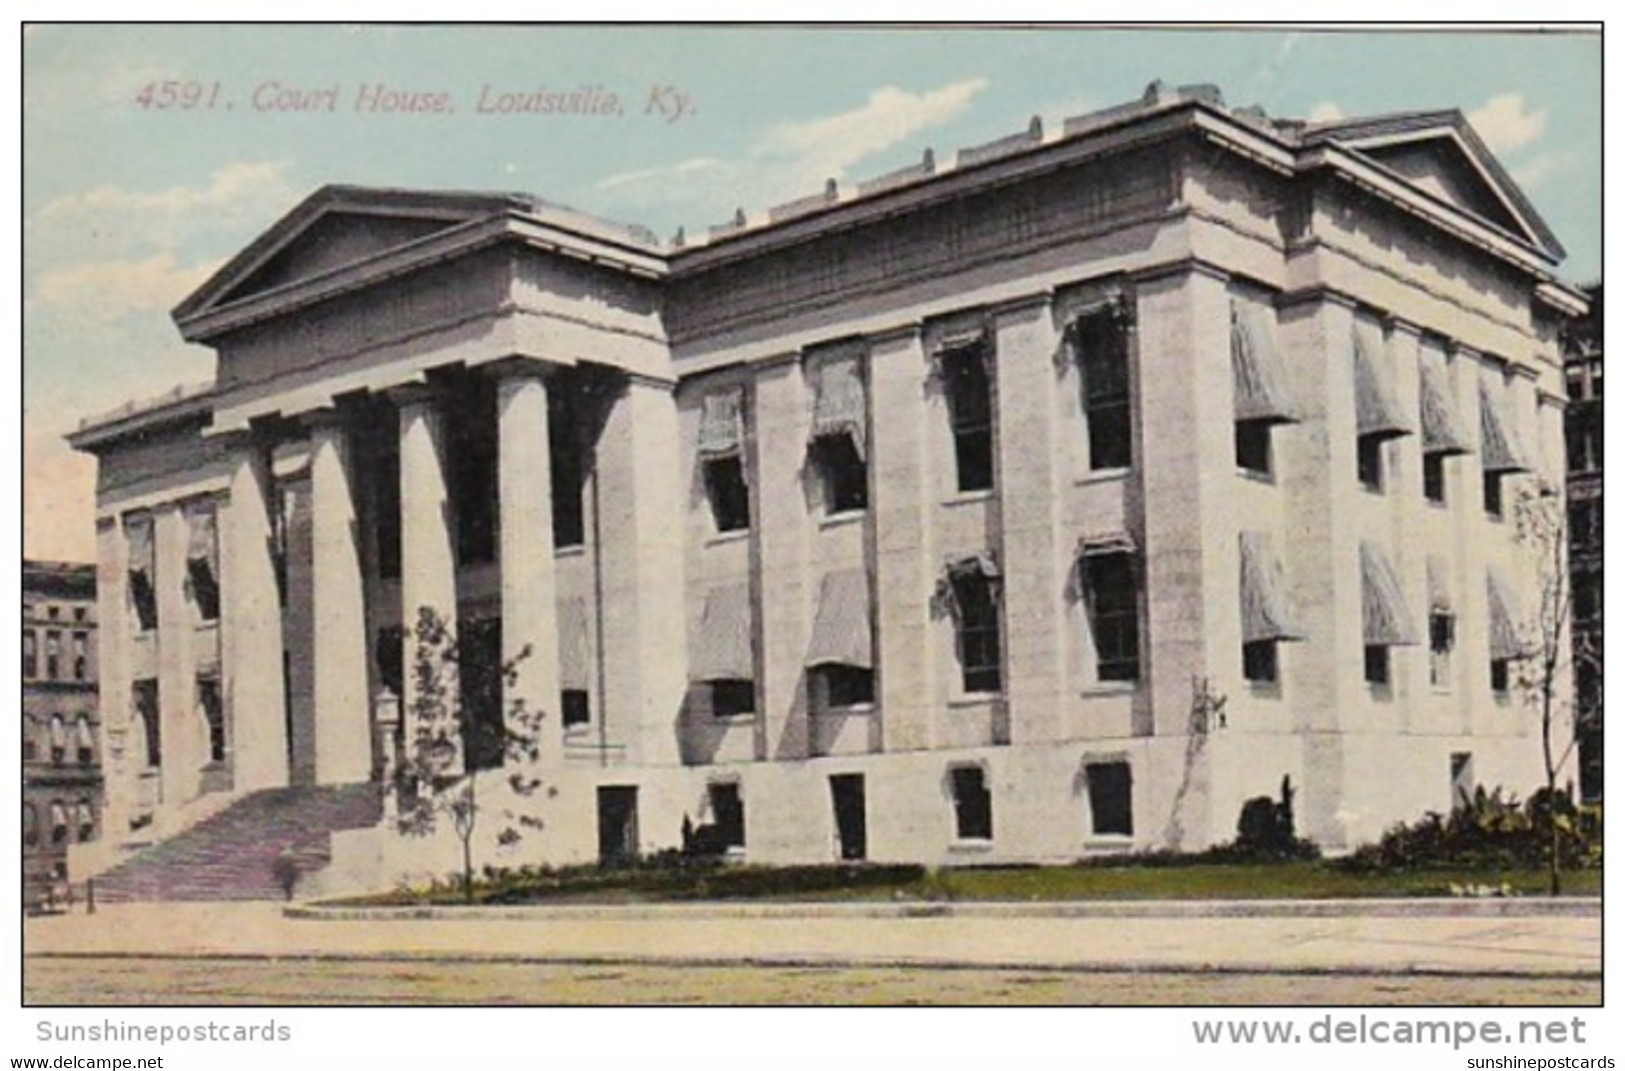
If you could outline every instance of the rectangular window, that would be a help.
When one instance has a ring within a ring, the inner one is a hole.
[[[962,688],[967,693],[997,693],[1002,687],[1000,620],[1000,596],[997,581],[978,570],[967,570],[955,574],[952,578],[956,614],[957,644],[962,673]]]
[[[196,683],[197,702],[207,729],[210,762],[219,763],[226,760],[226,734],[220,682],[216,677],[200,677]]]
[[[829,709],[836,709],[870,705],[874,702],[874,675],[871,669],[854,666],[835,664],[826,664],[816,668],[824,692],[824,706]]]
[[[1132,465],[1132,431],[1128,339],[1125,311],[1114,303],[1079,318],[1073,326],[1083,384],[1083,403],[1089,443],[1090,469],[1095,471],[1126,468]]]
[[[814,445],[815,458],[823,486],[826,512],[832,514],[865,510],[867,506],[867,466],[851,436],[839,435],[820,438]]]
[[[1364,677],[1367,684],[1385,688],[1390,682],[1390,667],[1389,648],[1384,645],[1367,644],[1364,649]]]
[[[1361,435],[1357,441],[1357,465],[1359,482],[1365,489],[1376,492],[1382,492],[1384,483],[1384,466],[1383,447],[1385,440],[1381,435]]]
[[[705,460],[704,465],[704,480],[717,532],[744,531],[750,527],[750,513],[749,490],[744,476],[743,459],[736,455]]]
[[[556,549],[582,546],[585,540],[584,489],[586,467],[584,434],[579,414],[580,408],[588,400],[582,391],[566,393],[566,388],[561,384],[549,392],[550,473],[552,494],[553,540]]]
[[[1268,479],[1272,474],[1272,422],[1260,420],[1238,421],[1235,425],[1235,443],[1236,463],[1238,468],[1250,475]]]
[[[583,689],[566,689],[561,692],[561,718],[563,726],[567,728],[589,724],[591,717],[589,692]]]
[[[754,682],[749,680],[716,680],[710,682],[712,711],[714,717],[723,718],[753,714],[755,710],[755,693]]]
[[[1472,804],[1476,787],[1473,765],[1473,754],[1469,752],[1453,752],[1450,756],[1451,806],[1453,810],[1464,808]]]
[[[1451,670],[1451,658],[1455,642],[1455,621],[1452,615],[1444,613],[1432,613],[1429,620],[1430,654],[1430,683],[1435,689],[1448,690],[1450,686]]]
[[[1484,510],[1487,515],[1496,518],[1503,517],[1503,472],[1484,472],[1483,477],[1483,488]]]
[[[83,713],[77,716],[75,724],[75,736],[77,747],[77,761],[80,766],[89,766],[94,764],[95,756],[95,735],[89,716]]]
[[[89,680],[88,633],[77,632],[72,635],[73,679],[80,681]]]
[[[1130,681],[1139,679],[1138,628],[1139,607],[1134,559],[1128,553],[1091,555],[1085,559],[1088,601],[1097,662],[1097,678],[1102,681]]]
[[[1504,696],[1510,691],[1510,659],[1492,659],[1490,665],[1490,683],[1492,692],[1498,696]]]
[[[38,675],[38,651],[36,634],[30,630],[25,630],[22,635],[23,651],[23,676],[27,679],[32,679]]]
[[[1435,452],[1424,453],[1422,460],[1424,497],[1428,502],[1443,506],[1446,502],[1446,472],[1445,468],[1446,454]]]
[[[1092,832],[1096,835],[1133,836],[1132,798],[1132,776],[1129,763],[1122,761],[1085,764],[1085,775],[1092,817]]]
[[[142,753],[137,754],[137,769],[157,769],[162,763],[160,714],[158,681],[154,679],[146,679],[132,682],[132,703],[138,724],[134,729],[136,735],[136,744]]]
[[[1245,679],[1252,683],[1267,684],[1278,683],[1279,676],[1278,642],[1274,640],[1260,640],[1243,643],[1243,666]]]
[[[985,771],[979,766],[951,767],[950,780],[954,809],[956,838],[962,840],[991,840],[993,836],[993,821],[991,796],[985,782]]]
[[[217,622],[220,615],[220,592],[218,582],[214,573],[206,561],[195,559],[188,559],[188,572],[195,603],[198,609],[200,619],[204,622]]]
[[[739,783],[734,782],[710,783],[708,790],[710,809],[718,845],[724,849],[744,849],[746,842],[745,811]]]
[[[60,679],[60,632],[53,630],[46,632],[45,649],[45,675],[47,679],[52,680]]]
[[[942,367],[954,440],[958,491],[965,492],[991,489],[994,485],[993,418],[992,386],[985,347],[979,345],[952,351],[942,357]]]

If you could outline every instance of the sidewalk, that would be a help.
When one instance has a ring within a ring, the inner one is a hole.
[[[477,909],[473,917],[459,910],[347,912],[323,919],[274,904],[130,904],[102,907],[96,914],[27,919],[23,932],[26,956],[218,957],[604,963],[985,967],[1086,971],[1114,970],[1301,973],[1519,975],[1601,977],[1601,913],[1598,901],[1488,901],[1292,903],[1258,904],[860,904],[826,905],[734,904]]]

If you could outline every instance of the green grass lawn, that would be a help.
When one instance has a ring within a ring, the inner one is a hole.
[[[496,885],[476,882],[477,903],[633,903],[731,900],[850,902],[948,901],[1225,900],[1451,897],[1453,887],[1504,887],[1519,896],[1544,896],[1548,884],[1544,870],[1425,870],[1383,873],[1355,873],[1323,860],[1269,864],[1111,865],[946,869],[930,873],[916,867],[820,867],[776,868],[741,866],[641,868],[616,873],[583,868],[532,877],[510,876]],[[405,890],[342,901],[348,905],[461,904],[460,889],[441,887],[434,890]],[[1563,892],[1569,895],[1600,896],[1600,870],[1564,871]]]
[[[961,901],[1184,900],[1311,899],[1450,896],[1452,885],[1501,887],[1504,882],[1518,895],[1544,895],[1548,877],[1542,872],[1425,871],[1378,874],[1352,873],[1320,861],[1271,864],[1036,868],[947,870],[898,889],[904,895]],[[1577,895],[1600,895],[1600,872],[1578,871],[1563,874],[1564,893]],[[846,899],[875,899],[877,890],[863,889],[831,894]]]

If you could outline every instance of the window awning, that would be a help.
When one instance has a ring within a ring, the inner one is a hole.
[[[748,583],[715,588],[706,596],[690,669],[690,679],[697,682],[729,680],[753,680],[755,676],[752,636],[752,607]]]
[[[66,748],[68,740],[67,729],[64,718],[59,714],[52,714],[49,725],[51,747],[56,748]]]
[[[76,722],[76,742],[78,747],[86,749],[93,749],[95,741],[93,731],[89,717],[81,713]]]
[[[945,562],[945,570],[950,579],[956,580],[973,576],[979,576],[991,580],[997,580],[1002,576],[996,554],[991,549],[968,555],[962,555],[950,558]]]
[[[1283,358],[1276,345],[1272,326],[1262,309],[1249,303],[1233,302],[1231,308],[1231,355],[1234,390],[1234,417],[1236,421],[1261,421],[1273,423],[1295,422],[1300,418],[1292,396]]]
[[[872,670],[874,664],[868,577],[863,569],[849,569],[825,574],[821,584],[818,608],[806,661],[806,666],[839,665]]]
[[[213,503],[199,503],[186,508],[186,517],[189,529],[187,559],[190,566],[207,568],[211,576],[219,576],[216,510]]]
[[[700,457],[707,459],[718,459],[742,455],[744,445],[743,389],[718,390],[705,395],[702,401],[702,412],[698,446]]]
[[[1452,597],[1449,565],[1443,557],[1438,555],[1429,555],[1427,559],[1427,570],[1429,594],[1429,613],[1435,615],[1453,615],[1455,611]]]
[[[1493,390],[1481,380],[1480,384],[1481,462],[1484,472],[1493,474],[1531,471],[1520,442],[1507,418],[1499,392]]]
[[[957,616],[963,613],[962,599],[969,597],[974,599],[978,592],[985,593],[1001,581],[1002,576],[996,554],[989,550],[969,555],[951,557],[945,561],[943,578],[939,581],[936,596],[938,604]]]
[[[557,612],[557,624],[559,644],[558,666],[561,690],[591,690],[590,665],[588,639],[588,620],[585,600],[579,596],[560,601]]]
[[[1078,540],[1077,553],[1079,558],[1123,554],[1134,554],[1138,548],[1132,535],[1123,530],[1104,530],[1085,534]]]
[[[979,350],[985,351],[989,346],[990,336],[986,327],[978,325],[973,327],[945,334],[938,338],[932,350],[933,360],[941,360],[952,355]]]
[[[126,523],[125,529],[128,542],[128,570],[131,576],[149,585],[153,584],[154,570],[154,543],[153,520],[151,516],[143,514],[130,518]]]
[[[1243,641],[1250,642],[1303,639],[1304,633],[1295,620],[1282,568],[1268,533],[1244,530],[1240,535],[1240,581]]]
[[[811,433],[812,440],[828,437],[845,436],[849,438],[861,460],[866,456],[867,399],[859,356],[854,355],[827,361],[820,366]]]
[[[1402,586],[1386,552],[1374,543],[1363,541],[1360,546],[1364,643],[1369,646],[1402,646],[1418,643],[1417,630],[1404,598]]]
[[[1372,324],[1357,322],[1354,328],[1352,339],[1356,397],[1357,430],[1359,435],[1392,438],[1411,434],[1412,426],[1400,404],[1392,370],[1389,366],[1380,329]]]
[[[1420,393],[1423,452],[1434,454],[1453,455],[1471,453],[1471,448],[1442,362],[1424,354],[1421,361]]]
[[[1511,660],[1527,656],[1531,652],[1520,631],[1521,611],[1515,589],[1500,568],[1491,565],[1487,575],[1487,588],[1490,656],[1492,660]]]

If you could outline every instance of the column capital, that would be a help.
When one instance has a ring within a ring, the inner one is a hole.
[[[326,406],[301,414],[300,419],[303,424],[312,430],[346,430],[351,422],[348,415],[336,407]]]
[[[530,379],[548,379],[560,366],[556,363],[525,355],[514,355],[480,366],[496,379],[501,380],[517,378]]]
[[[432,405],[442,399],[442,394],[435,388],[424,382],[407,382],[386,388],[383,392],[384,396],[398,408]]]

